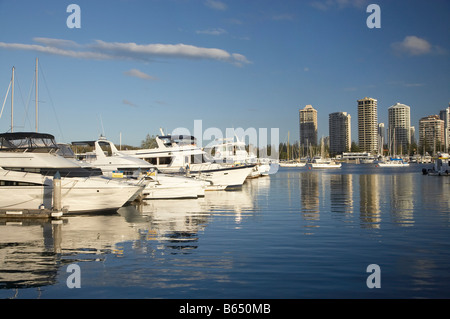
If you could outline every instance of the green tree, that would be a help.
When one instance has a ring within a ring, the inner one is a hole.
[[[156,138],[154,135],[150,136],[150,134],[147,134],[146,138],[142,141],[141,142],[141,148],[147,149],[152,148],[156,148],[157,146]]]

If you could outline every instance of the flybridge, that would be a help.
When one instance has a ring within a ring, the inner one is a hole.
[[[25,151],[32,152],[48,152],[52,150],[57,150],[58,146],[53,135],[44,133],[28,132],[18,132],[16,133],[6,133],[0,134],[0,151],[12,151],[21,152]]]

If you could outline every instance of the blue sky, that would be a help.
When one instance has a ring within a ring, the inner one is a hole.
[[[16,1],[0,0],[0,95],[2,104],[11,78],[11,68],[15,65],[14,131],[34,130],[34,58],[39,57],[39,131],[54,134],[60,142],[94,139],[102,132],[117,144],[121,133],[122,143],[138,146],[147,134],[159,134],[159,126],[169,132],[181,126],[193,131],[194,120],[202,120],[202,128],[217,127],[225,132],[225,128],[280,128],[280,141],[286,141],[289,131],[292,143],[298,139],[298,111],[309,103],[318,110],[320,136],[328,136],[328,114],[344,110],[352,115],[352,140],[357,141],[357,100],[366,96],[378,99],[379,122],[387,122],[387,108],[398,102],[410,105],[412,125],[418,126],[419,119],[447,107],[450,100],[450,2],[446,0],[420,1],[311,0],[299,1],[249,0],[206,0]],[[371,3],[379,4],[381,11],[381,29],[371,29],[366,26],[367,6]],[[66,22],[70,14],[65,10],[71,2],[79,5],[81,12],[81,28],[68,28]],[[10,100],[8,96],[0,124],[0,132],[10,131]]]

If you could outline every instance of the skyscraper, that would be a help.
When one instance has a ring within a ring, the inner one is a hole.
[[[378,128],[377,105],[377,100],[372,98],[366,97],[358,101],[358,132],[359,146],[362,151],[372,152],[377,151],[378,147]]]
[[[337,112],[329,114],[329,135],[330,155],[343,154],[341,153],[350,151],[351,147],[351,116],[345,112]]]
[[[432,115],[421,118],[419,122],[419,145],[421,148],[423,153],[428,152],[433,155],[439,151],[443,148],[444,140],[444,121],[440,119],[438,115]]]
[[[404,153],[408,151],[409,144],[411,143],[410,130],[410,107],[406,105],[400,103],[396,103],[396,104],[388,108],[388,119],[389,127],[388,125],[389,135],[389,148],[393,154]]]
[[[317,127],[318,129],[317,122],[317,111],[310,105],[306,105],[305,108],[300,110],[299,113],[300,137],[300,142],[303,147],[308,147],[308,145],[317,145]]]
[[[386,132],[384,123],[379,123],[378,126],[378,151],[379,149],[380,153],[383,153],[384,147],[385,144],[387,143],[386,138]]]
[[[450,104],[449,102],[449,107],[445,109],[440,111],[440,119],[444,121],[444,141],[443,143],[445,148],[445,152],[448,152],[448,149],[450,145]]]

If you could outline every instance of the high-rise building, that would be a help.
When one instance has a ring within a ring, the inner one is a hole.
[[[438,115],[432,115],[421,118],[419,122],[419,145],[421,148],[423,153],[427,152],[433,155],[439,151],[443,148],[444,140],[444,121],[440,119]]]
[[[305,108],[300,110],[299,113],[300,137],[300,143],[303,147],[307,147],[310,145],[317,145],[318,126],[317,123],[317,111],[310,105],[306,105]]]
[[[344,152],[349,152],[351,148],[351,116],[345,112],[337,112],[329,114],[329,149],[330,155],[334,155],[341,154]]]
[[[417,143],[415,133],[415,126],[410,126],[410,132],[411,144],[415,144]]]
[[[396,104],[388,108],[388,120],[389,124],[388,128],[389,134],[389,148],[393,154],[404,153],[408,151],[409,144],[411,143],[410,130],[410,107],[406,105],[400,103],[396,103]]]
[[[378,126],[378,150],[382,153],[384,149],[384,144],[388,143],[387,142],[386,139],[386,135],[385,124],[383,123],[379,123]]]
[[[443,143],[445,148],[445,152],[448,152],[448,149],[450,145],[450,104],[449,102],[449,107],[445,109],[440,111],[440,119],[444,121],[444,141]]]
[[[362,151],[372,152],[376,152],[378,148],[378,128],[377,105],[377,100],[372,98],[366,97],[358,101],[358,132],[359,146]]]

